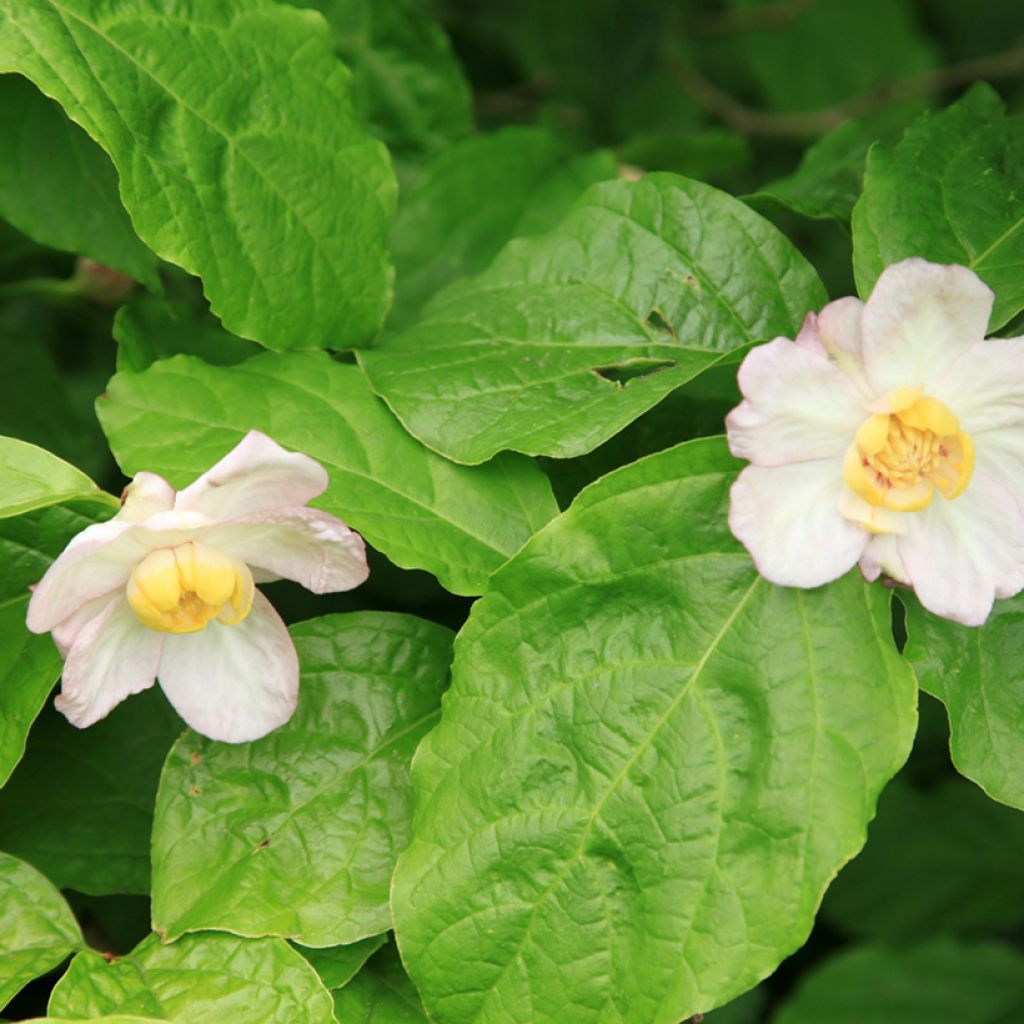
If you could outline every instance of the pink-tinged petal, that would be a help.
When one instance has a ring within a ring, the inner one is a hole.
[[[166,480],[156,474],[145,472],[139,472],[125,489],[122,499],[122,507],[114,518],[120,521],[140,523],[155,515],[173,510],[176,492]]]
[[[1024,432],[1024,338],[982,340],[971,347],[934,386],[932,394],[950,408],[958,418],[962,427],[975,440],[977,448],[981,443],[979,437],[983,432],[1013,426]]]
[[[903,584],[911,582],[899,554],[896,535],[892,534],[873,535],[859,560],[859,568],[867,581],[873,582],[882,574],[891,579]]]
[[[975,447],[975,471],[980,470],[990,479],[999,483],[1013,495],[1020,506],[1024,509],[1024,425],[991,430],[972,436]]]
[[[729,524],[734,534],[748,549],[760,573],[771,582],[786,586],[815,587],[840,577],[857,563],[871,535],[842,516],[838,509],[839,496],[844,488],[841,460],[820,460],[774,468],[749,466],[741,472],[731,490]]]
[[[868,380],[879,395],[901,388],[924,387],[928,392],[970,347],[984,338],[994,298],[993,293],[973,272],[962,266],[944,266],[913,258],[886,268],[880,276],[864,308],[862,325],[864,362]]]
[[[780,338],[754,349],[746,356],[739,370],[739,384],[745,400],[727,415],[726,424],[730,448],[734,455],[762,466],[779,466],[789,463],[841,456],[850,445],[857,431],[869,414],[862,409],[854,383],[826,358],[788,340]]]
[[[929,611],[969,626],[982,625],[989,614],[994,598],[1010,597],[1024,587],[1024,514],[1010,491],[977,466],[971,483],[963,494],[950,502],[937,498],[927,508],[909,517],[906,532],[897,539],[897,547],[908,576],[921,602]]]
[[[214,526],[204,533],[204,543],[237,557],[251,566],[278,577],[295,581],[317,594],[349,590],[363,583],[368,575],[364,543],[361,538],[337,518],[319,510],[304,508],[290,508],[261,513],[239,520]]]
[[[812,354],[823,357],[827,357],[827,351],[818,333],[818,317],[816,312],[810,311],[806,316],[795,338],[795,344]]]
[[[304,505],[325,491],[328,483],[327,473],[316,461],[303,454],[287,451],[267,436],[257,431],[250,431],[234,449],[177,495],[176,508],[180,510],[193,510],[217,520],[238,519],[261,511]]]
[[[34,590],[27,613],[27,625],[31,631],[39,633],[50,631],[74,615],[87,603],[124,587],[135,565],[156,548],[176,546],[194,538],[208,521],[205,517],[190,513],[186,515],[172,511],[159,513],[147,520],[144,525],[116,520],[91,526],[75,537],[50,567]]]
[[[250,614],[240,623],[227,627],[215,621],[198,633],[167,636],[157,675],[168,699],[187,724],[200,733],[215,740],[237,743],[258,739],[288,721],[296,705],[299,681],[298,657],[286,627],[266,598],[257,590]]]
[[[86,603],[73,614],[58,625],[53,628],[51,635],[63,658],[67,658],[70,650],[81,631],[86,625],[106,610],[111,603],[123,600],[123,591],[118,590],[106,594]]]
[[[74,726],[84,728],[103,718],[122,700],[153,685],[163,645],[163,636],[143,626],[125,600],[115,600],[108,603],[102,612],[89,620],[78,632],[68,654],[63,673],[61,692],[54,705]]]
[[[862,326],[864,303],[855,297],[844,297],[830,303],[823,308],[817,319],[817,331],[825,349],[838,362],[842,362],[842,356],[860,363],[862,359]]]

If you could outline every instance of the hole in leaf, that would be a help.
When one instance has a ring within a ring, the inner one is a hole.
[[[622,387],[626,385],[631,381],[678,365],[674,360],[662,360],[646,358],[638,358],[611,365],[592,368],[592,372],[603,379],[611,381]]]
[[[652,309],[646,317],[646,324],[658,332],[669,334],[675,341],[676,335],[673,326],[664,317],[658,309]]]

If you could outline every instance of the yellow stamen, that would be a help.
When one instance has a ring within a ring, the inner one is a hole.
[[[186,633],[201,631],[214,618],[226,625],[237,624],[249,614],[253,600],[254,588],[251,574],[245,563],[198,542],[189,542],[172,549],[161,549],[151,552],[134,568],[126,588],[126,596],[137,617],[148,627],[161,632]]]
[[[970,437],[961,430],[957,418],[942,402],[932,397],[917,398],[912,404],[903,404],[909,394],[918,395],[918,390],[907,388],[891,392],[887,399],[894,413],[873,415],[863,423],[844,459],[844,481],[851,491],[873,506],[900,512],[918,511],[930,505],[936,490],[949,501],[960,495],[970,482],[974,464],[974,450]]]

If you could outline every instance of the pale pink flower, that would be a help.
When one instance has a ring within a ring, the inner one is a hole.
[[[1011,597],[1024,586],[1024,338],[984,340],[993,300],[992,292],[967,268],[909,259],[884,270],[867,302],[845,297],[808,316],[795,342],[781,337],[750,352],[738,372],[744,400],[726,419],[732,453],[750,461],[732,487],[729,523],[767,580],[787,586],[816,587],[842,575],[857,563],[868,580],[883,574],[913,587],[926,609],[968,625],[983,624],[995,598]]]
[[[317,594],[350,589],[364,581],[368,573],[362,539],[333,515],[303,506],[326,490],[327,472],[309,456],[286,451],[265,435],[252,431],[223,459],[179,493],[155,473],[140,472],[126,490],[124,505],[112,520],[88,527],[73,539],[35,587],[26,621],[33,632],[51,632],[66,662],[56,707],[76,726],[85,727],[104,717],[120,701],[159,682],[172,705],[191,727],[209,737],[230,742],[254,740],[286,722],[296,708],[300,670],[294,646],[281,618],[253,583],[289,578]]]

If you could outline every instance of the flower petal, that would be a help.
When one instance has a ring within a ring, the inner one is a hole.
[[[70,650],[81,631],[86,625],[106,610],[111,603],[119,600],[124,596],[122,591],[112,591],[88,602],[61,623],[53,628],[51,635],[63,658],[67,658]]]
[[[862,358],[862,326],[864,303],[856,297],[844,297],[827,304],[817,316],[817,332],[827,352],[838,361],[840,356],[844,355],[853,359],[859,364]]]
[[[303,454],[287,451],[267,436],[257,431],[250,431],[234,449],[177,495],[175,507],[180,510],[195,510],[217,520],[236,519],[266,510],[303,505],[323,493],[328,483],[327,473],[316,461]]]
[[[739,384],[745,400],[728,414],[726,422],[730,448],[734,455],[762,466],[775,466],[842,455],[851,443],[857,430],[867,417],[860,404],[856,388],[848,376],[838,369],[825,357],[802,345],[780,338],[750,351],[739,369]]]
[[[158,475],[147,472],[139,472],[123,492],[122,506],[115,518],[121,521],[142,522],[154,515],[172,510],[175,502],[175,491],[168,482]]]
[[[257,739],[288,721],[296,706],[299,678],[298,658],[287,628],[265,597],[257,590],[250,614],[242,622],[228,627],[214,621],[199,633],[167,635],[158,673],[159,682],[178,713],[196,731],[213,739],[236,743]]]
[[[340,519],[318,510],[306,508],[290,508],[267,512],[211,527],[204,535],[204,542],[278,578],[290,579],[319,594],[352,589],[365,581],[368,575],[364,544],[361,537],[346,526]]]
[[[881,534],[871,537],[859,561],[859,568],[867,581],[873,582],[883,573],[889,578],[903,584],[910,583],[909,578],[898,551],[896,534]]]
[[[984,338],[993,302],[993,293],[974,273],[965,267],[933,264],[915,257],[885,268],[864,308],[862,329],[864,362],[868,381],[880,395],[897,389],[923,387],[929,391],[970,347]]]
[[[84,728],[103,718],[122,700],[153,685],[163,642],[161,635],[146,628],[137,618],[125,600],[111,600],[101,613],[94,616],[78,630],[64,666],[61,694],[55,700],[55,707],[79,728]]]
[[[982,340],[974,345],[955,362],[933,389],[933,395],[954,411],[965,431],[977,442],[977,434],[1014,425],[1024,431],[1024,338]]]
[[[994,598],[1011,596],[1024,587],[1024,512],[1008,489],[979,466],[965,492],[952,501],[936,498],[929,507],[907,518],[906,532],[897,538],[897,549],[910,581],[923,605],[934,613],[970,626],[982,625],[989,614]]]
[[[732,487],[729,517],[730,528],[751,554],[760,573],[773,583],[790,586],[815,587],[836,579],[856,564],[871,535],[842,516],[837,507],[843,487],[841,459],[828,459],[773,468],[749,466],[743,470]]]

